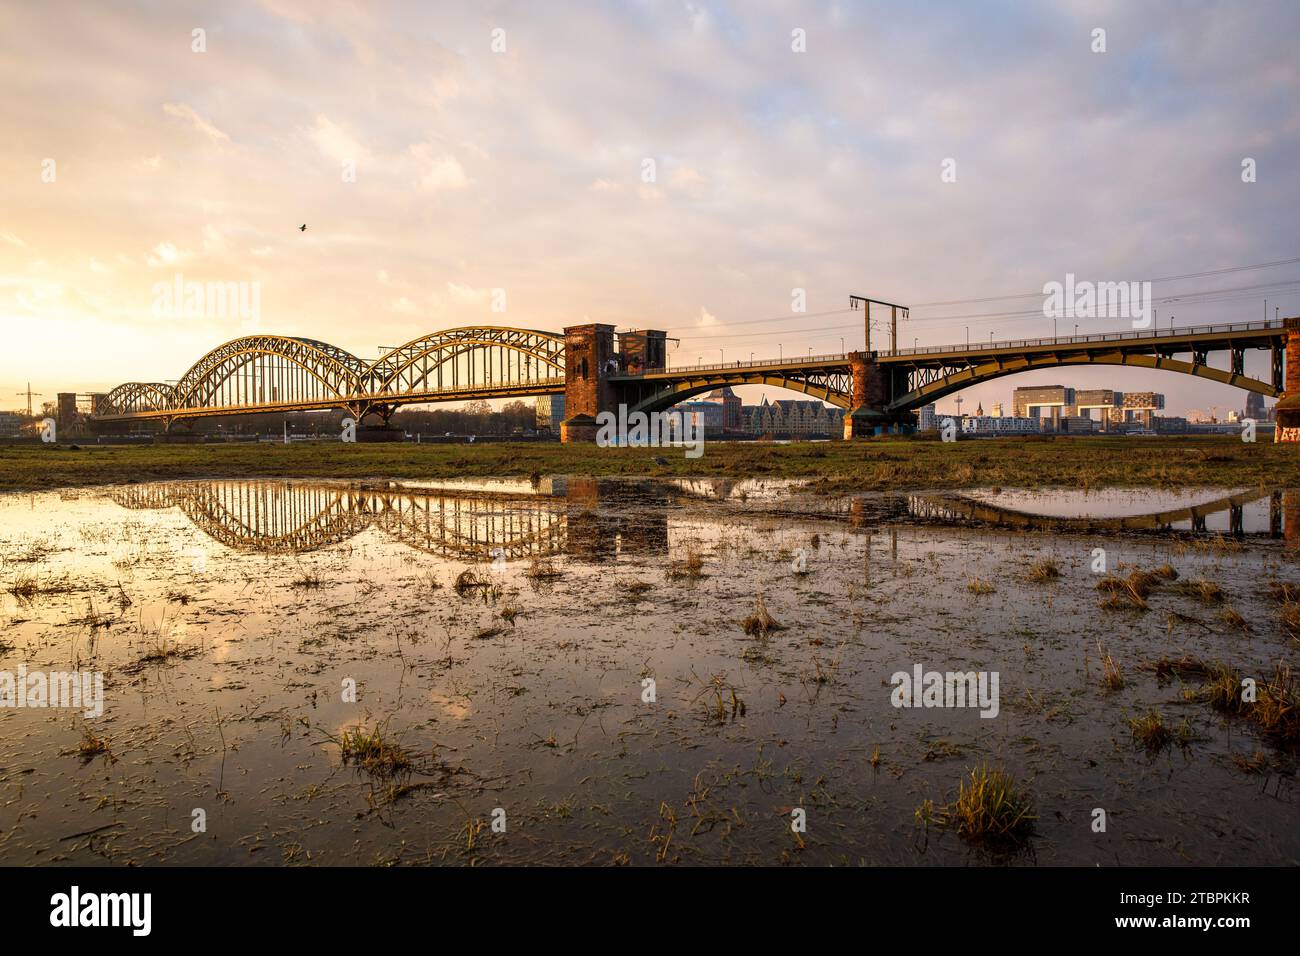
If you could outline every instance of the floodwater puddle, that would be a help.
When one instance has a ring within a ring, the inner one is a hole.
[[[356,482],[212,480],[0,496],[0,858],[6,863],[312,864],[543,863],[1076,864],[1293,864],[1300,856],[1294,735],[1241,706],[1214,706],[1215,664],[1285,700],[1300,627],[1300,493],[1254,489],[1050,491],[1004,490],[822,496],[795,482],[765,480]],[[980,767],[1004,769],[1033,800],[1033,827],[1010,851],[917,816],[926,800],[941,808]],[[993,674],[998,706],[897,706],[897,674]],[[103,713],[42,705],[2,675],[102,674]],[[1169,735],[1147,735],[1154,712]]]

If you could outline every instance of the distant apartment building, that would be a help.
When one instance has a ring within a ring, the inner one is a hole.
[[[1123,431],[1135,428],[1151,430],[1154,413],[1164,408],[1165,396],[1159,392],[1124,392],[1106,388],[1076,389],[1063,386],[1017,388],[1013,392],[1013,401],[1017,416],[1039,416],[1046,408],[1050,422],[1046,427],[1053,431],[1074,431],[1095,430],[1075,419],[1087,419],[1105,431]],[[1100,413],[1093,419],[1093,411]]]
[[[743,426],[745,431],[755,435],[778,438],[825,437],[839,437],[843,432],[844,409],[830,407],[819,401],[781,400],[770,402],[765,397],[759,406],[743,406]]]
[[[1060,417],[1059,427],[1061,431],[1070,434],[1090,434],[1096,430],[1098,423],[1089,416],[1085,415],[1069,415]]]
[[[1123,416],[1121,420],[1126,424],[1136,424],[1146,430],[1153,430],[1154,413],[1165,408],[1165,396],[1159,393],[1149,392],[1126,392],[1119,410]]]
[[[1014,418],[1040,418],[1044,409],[1048,411],[1051,430],[1059,430],[1061,416],[1066,415],[1073,415],[1076,398],[1075,389],[1058,385],[1048,386],[1024,387],[1016,388],[1013,393]]]
[[[697,399],[677,404],[673,409],[691,415],[694,423],[704,428],[706,437],[722,437],[729,433],[733,434],[745,431],[742,401],[729,386],[715,390]]]
[[[939,421],[936,411],[936,405],[932,403],[921,407],[918,414],[918,431],[933,431],[938,429],[939,425]]]
[[[560,431],[560,425],[565,415],[565,398],[563,394],[556,395],[545,395],[537,397],[536,410],[536,429],[540,432],[558,435]]]

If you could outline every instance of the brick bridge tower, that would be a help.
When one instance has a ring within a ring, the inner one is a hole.
[[[615,390],[606,378],[619,367],[615,349],[614,326],[605,324],[590,324],[565,328],[565,418],[561,424],[561,442],[595,442],[597,430],[596,416],[601,412],[616,410]]]
[[[1285,351],[1285,371],[1283,396],[1276,407],[1275,442],[1300,443],[1300,317],[1289,317],[1284,320],[1284,326],[1287,332]]]
[[[614,326],[606,324],[591,324],[565,328],[565,419],[561,424],[562,442],[594,442],[598,431],[596,418],[602,411],[616,412],[620,401],[631,402],[615,383],[608,381],[611,375],[662,370],[666,364],[667,335],[663,330],[646,330],[615,333]]]
[[[852,397],[850,411],[844,417],[844,439],[869,437],[874,434],[877,428],[889,424],[883,410],[888,399],[887,374],[869,352],[853,352],[848,355],[852,382]]]

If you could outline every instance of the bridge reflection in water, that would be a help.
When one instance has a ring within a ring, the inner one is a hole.
[[[130,509],[177,508],[212,539],[236,551],[299,555],[346,542],[372,528],[416,550],[445,559],[474,563],[501,557],[511,562],[562,554],[592,563],[607,563],[621,556],[663,557],[669,553],[668,516],[686,501],[717,501],[749,496],[748,483],[729,480],[667,482],[569,478],[545,480],[532,492],[522,483],[422,487],[410,485],[261,480],[213,480],[118,487],[111,493],[117,504]],[[1300,545],[1300,492],[1247,490],[1171,507],[1169,496],[1154,492],[1149,513],[1105,515],[1119,500],[1131,510],[1142,510],[1118,491],[1108,501],[1077,492],[1062,492],[1066,502],[1044,496],[1056,506],[1104,512],[1086,516],[1034,513],[1029,502],[1013,496],[1005,503],[966,493],[890,494],[821,501],[809,510],[790,509],[783,493],[776,509],[787,517],[846,519],[851,528],[867,530],[883,525],[926,524],[971,524],[1033,532],[1225,533],[1234,537],[1267,536]]]
[[[178,509],[211,538],[236,551],[275,554],[302,554],[342,543],[372,528],[414,549],[446,559],[473,562],[503,557],[507,562],[565,554],[593,562],[609,561],[620,554],[665,555],[668,550],[667,506],[674,489],[658,486],[634,487],[587,478],[545,481],[537,492],[458,487],[360,486],[346,483],[250,480],[212,480],[118,487],[111,494],[117,504],[129,509]],[[623,497],[635,498],[635,505],[615,514],[607,506]]]
[[[891,504],[894,519],[928,523],[970,523],[1028,531],[1051,532],[1143,532],[1170,533],[1182,531],[1200,534],[1218,531],[1237,538],[1254,533],[1300,545],[1300,491],[1260,491],[1256,489],[1215,497],[1193,504],[1180,505],[1138,514],[1068,516],[1040,513],[963,494],[949,493],[899,495]],[[870,513],[861,499],[850,510],[851,523],[862,525],[880,520],[879,513]],[[1247,522],[1248,509],[1257,520]]]

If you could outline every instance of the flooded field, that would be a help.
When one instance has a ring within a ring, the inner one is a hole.
[[[203,864],[692,863],[1113,865],[1134,864],[1295,865],[1300,859],[1293,710],[1267,722],[1240,697],[1244,678],[1272,705],[1295,700],[1288,670],[1300,648],[1300,496],[1245,489],[812,495],[793,482],[558,480],[422,483],[202,481],[0,496],[0,671],[14,676],[0,718],[0,859],[5,863]],[[1008,772],[1033,807],[1015,840],[985,841],[944,822],[961,784],[982,767]],[[898,706],[897,678],[920,670],[993,675],[994,699],[979,706]],[[102,673],[102,709],[13,705],[20,673]]]

